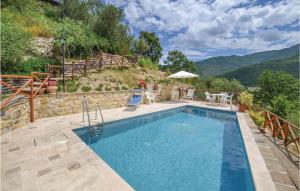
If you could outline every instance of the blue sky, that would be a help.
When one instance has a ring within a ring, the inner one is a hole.
[[[242,55],[260,51],[285,48],[293,45],[299,43],[299,21],[300,0],[195,0],[129,0],[125,1],[119,0],[106,0],[106,1],[124,9],[125,15],[125,22],[128,23],[132,34],[137,36],[141,30],[154,31],[160,38],[164,53],[163,60],[166,56],[168,51],[175,49],[180,50],[186,54],[191,60],[201,60],[213,56]]]

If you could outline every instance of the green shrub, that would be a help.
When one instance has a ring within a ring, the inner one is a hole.
[[[19,68],[18,73],[26,75],[31,73],[32,72],[45,72],[45,68],[47,64],[55,64],[55,60],[53,59],[47,59],[35,57],[31,57],[29,58],[21,64],[23,66]]]
[[[112,88],[110,86],[106,86],[105,89],[105,91],[111,91]]]
[[[97,91],[102,91],[103,84],[99,84],[95,89]]]
[[[118,86],[117,85],[114,89],[118,91],[119,89],[120,91],[120,87]]]
[[[298,127],[300,127],[300,121],[299,117],[300,115],[300,111],[294,111],[290,112],[287,116],[287,120]]]
[[[253,94],[251,94],[246,91],[241,93],[240,93],[238,98],[241,104],[249,106],[252,106],[253,100]]]
[[[70,80],[66,81],[66,91],[69,92],[76,92],[79,88],[80,84],[81,83],[77,82],[77,80]]]
[[[252,118],[256,125],[260,126],[260,128],[263,124],[265,120],[264,115],[263,117],[263,112],[258,112],[250,111],[249,114],[251,118]]]
[[[152,61],[150,58],[144,58],[144,57],[140,59],[138,63],[141,67],[146,68],[157,70],[159,70],[159,64],[157,64],[153,62]]]
[[[279,95],[279,96],[274,97],[271,101],[270,107],[271,105],[271,111],[276,114],[283,118],[285,118],[287,117],[290,112],[291,114],[293,110],[294,112],[295,104],[291,101],[289,100],[287,96],[283,95]]]
[[[126,86],[122,86],[121,89],[123,90],[127,90],[130,89]]]
[[[5,22],[5,23],[1,21],[1,65],[2,73],[7,74],[17,73],[20,68],[22,68],[22,65],[20,64],[22,61],[29,43],[28,43],[31,37],[30,34],[27,33],[20,28],[13,24],[9,22]]]
[[[92,88],[93,87],[86,85],[88,86],[82,86],[81,89],[83,92],[89,92]]]

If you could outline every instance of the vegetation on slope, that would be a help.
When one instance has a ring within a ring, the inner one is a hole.
[[[294,76],[294,77],[299,79],[299,54],[298,54],[294,56],[286,59],[280,60],[273,60],[256,64],[247,67],[243,67],[234,71],[223,74],[222,77],[224,77],[228,79],[236,79],[240,81],[243,85],[247,86],[251,86],[256,85],[257,81],[257,79],[265,70],[278,71],[284,71]]]
[[[136,39],[129,33],[129,27],[123,22],[124,18],[124,14],[123,10],[110,4],[105,4],[97,0],[89,0],[85,1],[75,0],[65,0],[61,6],[54,6],[44,1],[30,0],[25,1],[21,0],[4,0],[1,5],[1,39],[2,49],[1,53],[2,67],[2,73],[13,73],[17,74],[24,73],[23,62],[29,62],[31,57],[36,58],[40,60],[45,59],[30,52],[31,40],[36,37],[55,38],[55,49],[53,57],[48,58],[59,64],[60,58],[61,37],[65,37],[66,53],[67,58],[85,58],[88,56],[92,56],[99,51],[122,55],[142,54],[157,64],[162,54],[162,50],[159,39],[154,32],[142,31],[140,37]],[[41,70],[45,68],[45,61],[40,61],[38,69]]]
[[[205,60],[196,62],[196,68],[198,72],[199,73],[203,76],[218,76],[234,70],[239,68],[248,66],[262,62],[273,60],[280,60],[292,57],[299,53],[299,48],[300,44],[287,48],[279,50],[265,51],[243,56],[222,56],[210,58]]]

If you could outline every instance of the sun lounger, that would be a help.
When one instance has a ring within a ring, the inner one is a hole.
[[[142,95],[133,95],[129,101],[127,105],[127,106],[131,106],[136,107],[139,105],[142,100]]]

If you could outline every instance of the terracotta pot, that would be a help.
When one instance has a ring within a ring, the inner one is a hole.
[[[47,86],[47,92],[50,94],[56,94],[58,87],[56,86]]]
[[[241,112],[245,112],[247,108],[247,105],[241,104],[239,104],[239,111]]]

